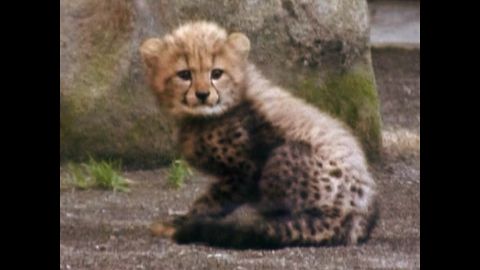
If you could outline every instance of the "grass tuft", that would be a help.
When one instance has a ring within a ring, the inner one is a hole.
[[[128,182],[120,173],[121,164],[117,162],[107,161],[95,161],[92,157],[87,163],[79,163],[81,164],[72,163],[68,164],[65,179],[66,185],[71,185],[77,188],[82,189],[97,188],[116,191],[128,192]]]
[[[168,176],[168,181],[169,185],[175,188],[179,188],[183,185],[187,178],[191,177],[193,174],[191,170],[186,161],[185,161],[181,159],[177,159],[172,162],[169,169]]]

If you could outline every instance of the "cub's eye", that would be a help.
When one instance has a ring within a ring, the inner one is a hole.
[[[218,79],[222,76],[223,72],[223,70],[219,69],[213,69],[211,72],[211,78],[214,79]]]
[[[181,78],[183,80],[191,80],[191,71],[187,70],[182,70],[177,72],[177,76]]]

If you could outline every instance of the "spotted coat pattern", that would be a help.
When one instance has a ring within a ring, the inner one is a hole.
[[[199,224],[211,218],[217,219],[226,216],[243,203],[253,203],[265,219],[250,230],[257,235],[253,241],[260,243],[269,243],[275,246],[292,245],[355,243],[368,238],[376,211],[375,205],[365,214],[355,213],[356,202],[364,195],[360,181],[346,174],[344,168],[334,160],[321,158],[320,148],[301,141],[287,141],[281,132],[261,117],[247,101],[223,115],[213,118],[184,120],[181,125],[179,139],[182,151],[189,162],[199,169],[218,177],[218,181],[212,184],[206,194],[197,200],[188,215],[190,222],[177,232],[177,239],[186,241],[227,242],[232,240],[214,240],[211,235],[206,239],[197,239],[203,234],[191,228],[200,228]],[[216,227],[217,233],[222,228]],[[234,224],[223,224],[227,227]]]

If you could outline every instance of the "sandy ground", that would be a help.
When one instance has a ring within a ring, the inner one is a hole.
[[[419,51],[373,50],[373,59],[382,106],[384,149],[383,160],[371,166],[379,185],[381,208],[381,217],[371,239],[364,245],[352,247],[310,248],[288,248],[277,250],[228,250],[199,245],[177,245],[169,240],[154,238],[149,234],[148,226],[153,220],[167,218],[172,211],[184,211],[199,194],[208,182],[208,177],[198,174],[180,190],[172,190],[166,186],[165,169],[123,172],[126,177],[136,182],[129,193],[118,193],[96,190],[81,191],[77,190],[63,190],[60,195],[60,269],[274,269],[420,269],[420,209],[419,110],[420,106]]]

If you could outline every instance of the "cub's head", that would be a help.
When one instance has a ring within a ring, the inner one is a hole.
[[[245,72],[250,45],[248,38],[242,33],[233,33],[228,35],[226,31],[214,23],[204,22],[196,22],[183,25],[162,38],[151,38],[143,42],[140,49],[141,55],[146,67],[149,84],[156,95],[160,105],[170,111],[175,116],[207,116],[220,114],[239,103],[243,97],[245,85]]]

